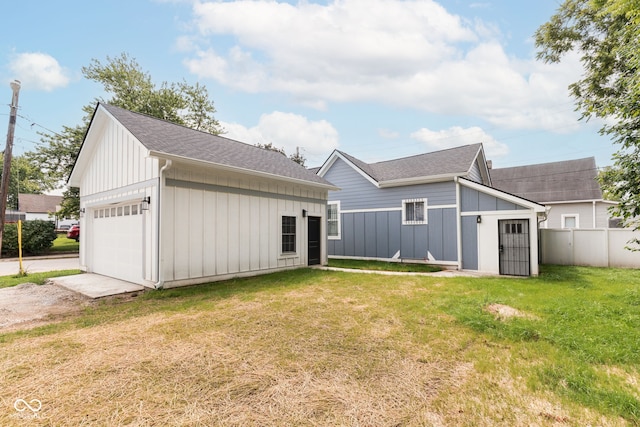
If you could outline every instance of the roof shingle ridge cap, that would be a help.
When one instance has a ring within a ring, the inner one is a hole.
[[[413,158],[441,153],[453,150],[457,150],[474,146],[479,146],[483,143],[476,143],[472,144],[468,144],[460,146],[454,147],[423,153],[402,157],[394,159],[384,160],[374,163],[369,165],[379,165],[385,163],[400,161],[407,160]]]

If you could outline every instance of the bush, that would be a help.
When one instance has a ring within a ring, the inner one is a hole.
[[[52,247],[53,243],[57,236],[54,223],[49,221],[41,220],[33,220],[22,222],[22,249],[24,255],[35,255],[45,253]],[[2,245],[2,256],[18,256],[18,240],[17,223],[5,224]]]

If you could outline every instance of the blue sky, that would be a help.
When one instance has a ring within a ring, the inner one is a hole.
[[[0,33],[0,129],[7,125],[11,92],[9,82],[16,78],[22,82],[14,154],[32,150],[39,140],[38,131],[60,131],[63,125],[74,126],[81,122],[83,106],[103,95],[100,86],[84,79],[80,70],[94,58],[103,61],[127,51],[155,81],[199,83],[206,85],[228,137],[252,144],[270,142],[291,154],[299,146],[309,166],[320,165],[335,147],[368,162],[412,155],[481,141],[495,168],[595,156],[599,167],[611,164],[611,154],[618,148],[598,133],[599,123],[579,121],[566,86],[581,75],[580,63],[575,56],[556,66],[536,61],[532,34],[555,12],[560,0],[439,0],[268,0],[214,1],[197,0],[61,1],[24,0],[3,5],[3,22]]]

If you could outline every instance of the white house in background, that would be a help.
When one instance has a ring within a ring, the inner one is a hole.
[[[54,215],[60,208],[62,196],[35,194],[28,194],[20,193],[18,196],[18,211],[24,213],[26,221],[33,220],[38,220],[55,221]]]
[[[577,228],[584,229],[607,228],[618,228],[619,221],[612,217],[608,211],[609,207],[614,206],[616,202],[604,200],[600,186],[597,180],[597,169],[594,157],[580,159],[497,169],[490,169],[492,185],[501,190],[544,205],[550,208],[547,220],[541,224],[541,228]]]
[[[105,104],[98,103],[69,180],[69,185],[80,188],[81,227],[80,262],[83,270],[157,288],[179,286],[271,272],[327,262],[326,232],[325,228],[328,191],[338,189],[324,179],[278,153],[188,128]]]

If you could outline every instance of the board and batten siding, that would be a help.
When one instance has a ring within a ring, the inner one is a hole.
[[[105,130],[96,146],[90,162],[84,174],[80,188],[80,196],[93,195],[128,186],[153,179],[158,177],[158,160],[146,156],[147,151],[130,132],[117,122],[109,120],[104,124]]]
[[[263,272],[307,265],[307,218],[302,216],[302,209],[307,210],[307,216],[320,216],[324,235],[326,212],[326,191],[280,181],[254,178],[227,172],[213,172],[178,166],[174,166],[167,173],[163,196],[162,227],[162,252],[165,286],[169,287],[198,282],[207,277],[216,280],[252,272]],[[283,215],[296,216],[296,255],[281,254],[281,219]],[[323,240],[321,259],[326,264],[326,245]]]
[[[94,212],[109,206],[140,201],[146,196],[150,196],[155,202],[158,194],[158,160],[147,157],[147,151],[130,132],[117,122],[112,120],[105,120],[101,127],[102,132],[90,133],[88,137],[100,138],[93,144],[93,153],[85,153],[91,156],[80,184],[80,206],[85,212],[80,219],[81,229],[92,230],[95,225]],[[100,236],[86,232],[80,234],[80,266],[89,266],[87,271],[92,272],[93,267],[99,265],[97,258],[105,256],[99,251]],[[156,232],[157,226],[157,216],[146,213],[138,216],[145,249],[157,246]],[[152,282],[157,280],[154,250],[146,249],[142,253],[140,270],[144,273],[137,279]],[[107,256],[117,259],[118,253]]]
[[[457,258],[456,193],[454,181],[442,182],[385,188],[378,188],[341,159],[337,159],[324,177],[342,190],[329,192],[329,201],[340,201],[340,217],[341,239],[329,239],[329,254],[335,256],[390,259],[394,258],[448,262],[455,262]],[[402,214],[403,200],[414,199],[427,199],[427,224],[409,225],[402,225]]]

